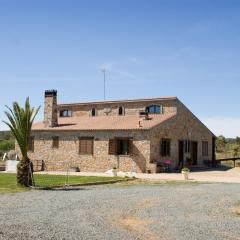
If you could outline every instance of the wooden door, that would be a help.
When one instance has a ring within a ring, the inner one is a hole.
[[[184,154],[184,142],[183,141],[179,141],[179,149],[178,147],[179,151],[179,166],[182,167],[183,166]]]

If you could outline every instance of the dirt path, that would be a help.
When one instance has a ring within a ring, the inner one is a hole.
[[[144,217],[145,216],[140,216],[142,211],[146,211],[151,207],[157,204],[160,204],[159,200],[154,198],[145,198],[145,199],[136,204],[134,208],[130,210],[125,213],[121,214],[117,217],[117,221],[114,223],[119,227],[124,228],[131,232],[136,239],[141,240],[159,240],[157,239],[166,240],[170,240],[172,239],[167,232],[162,229],[162,233],[161,236],[158,235],[150,229],[151,224],[156,224],[153,219]]]

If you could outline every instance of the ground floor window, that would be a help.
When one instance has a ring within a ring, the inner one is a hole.
[[[164,139],[164,137],[161,141],[160,146],[160,152],[161,156],[170,156],[171,146],[171,140],[169,139]]]
[[[132,153],[132,139],[130,138],[114,138],[109,140],[109,154],[112,155],[128,155]]]
[[[79,154],[88,155],[93,155],[94,139],[91,137],[82,137],[80,138],[79,139]]]
[[[202,155],[204,156],[208,156],[208,141],[203,141],[202,144]]]

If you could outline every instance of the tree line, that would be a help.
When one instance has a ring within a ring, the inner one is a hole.
[[[14,149],[15,145],[15,141],[14,138],[10,132],[11,131],[0,131],[0,158],[2,158],[4,153],[5,153],[13,149]]]
[[[240,137],[232,138],[226,138],[222,135],[221,135],[217,137],[216,142],[216,152],[218,156],[229,157],[239,157],[240,155]]]

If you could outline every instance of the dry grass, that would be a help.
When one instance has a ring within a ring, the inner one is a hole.
[[[136,239],[144,239],[153,240],[157,239],[155,235],[148,229],[149,224],[153,223],[154,222],[150,219],[144,218],[140,218],[135,214],[142,209],[148,208],[154,204],[154,200],[152,199],[146,199],[137,204],[135,208],[122,215],[118,218],[118,225],[129,230],[132,234],[136,236]]]
[[[118,222],[120,226],[129,230],[132,234],[136,236],[136,239],[142,239],[155,240],[157,239],[155,235],[148,229],[148,225],[154,222],[151,221],[153,220],[147,219],[141,219],[135,216],[126,216],[124,217],[119,219],[119,222]]]
[[[235,205],[231,210],[235,215],[240,216],[240,203],[239,203]]]
[[[120,187],[137,186],[135,185],[145,186],[162,185],[172,185],[187,184],[191,184],[193,185],[200,184],[200,182],[192,180],[187,181],[183,180],[169,180],[151,179],[136,179],[133,181],[120,182],[114,185],[117,187],[120,186]]]

